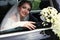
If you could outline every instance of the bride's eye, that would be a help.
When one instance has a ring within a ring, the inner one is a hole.
[[[32,10],[29,8],[27,9],[27,8],[27,7],[23,6],[22,8],[25,9],[29,10],[28,11]]]
[[[23,6],[22,8],[25,9],[27,8]]]
[[[31,11],[31,9],[28,9],[28,11]]]

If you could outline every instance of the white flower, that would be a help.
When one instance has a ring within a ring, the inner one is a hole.
[[[60,38],[60,22],[59,24],[60,20],[60,13],[58,13],[58,12],[55,8],[51,7],[47,7],[47,8],[42,9],[40,13],[41,15],[45,20],[44,22],[51,22],[52,24],[51,28],[52,28],[56,35],[57,34]]]

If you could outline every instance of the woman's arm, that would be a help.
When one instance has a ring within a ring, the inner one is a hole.
[[[31,30],[36,28],[35,27],[33,24],[35,24],[35,22],[27,21],[16,21],[16,22],[13,20],[9,18],[9,19],[6,20],[4,24],[4,21],[1,26],[1,31],[12,29],[18,27],[25,27]]]
[[[8,18],[8,19],[2,22],[1,27],[1,31],[6,30],[12,29],[18,27],[18,26],[22,27],[24,24],[24,22],[18,21],[16,22],[10,18]]]

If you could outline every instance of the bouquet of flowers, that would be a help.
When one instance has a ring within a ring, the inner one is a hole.
[[[59,24],[60,20],[60,13],[58,13],[58,12],[55,8],[51,7],[47,7],[47,8],[42,9],[40,13],[42,18],[44,18],[44,21],[42,22],[51,22],[52,23],[51,28],[52,30],[53,28],[54,33],[58,35],[60,39],[60,22]]]

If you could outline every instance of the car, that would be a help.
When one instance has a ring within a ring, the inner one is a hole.
[[[11,28],[12,31],[8,30],[0,32],[1,33],[0,36],[0,40],[41,40],[39,39],[44,40],[56,40],[60,39],[56,36],[58,35],[55,35],[51,28],[47,27],[49,28],[38,28],[34,30],[31,31],[27,30],[18,30],[18,27],[17,29],[16,27],[17,31],[13,31],[13,28],[12,30]],[[32,10],[30,12],[30,20],[29,21],[31,20],[36,22],[40,22],[40,12],[42,9],[47,7],[50,6],[54,7],[52,0],[41,0],[41,3],[39,3],[39,8],[34,8],[36,9],[32,8]],[[31,19],[33,17],[35,19]],[[11,7],[10,11],[12,9]],[[39,27],[38,23],[37,24]],[[45,5],[46,5],[46,6],[45,7]],[[36,7],[36,6],[35,5],[35,7]],[[39,16],[39,17],[38,18],[38,16]]]

